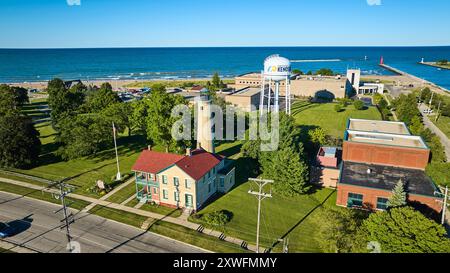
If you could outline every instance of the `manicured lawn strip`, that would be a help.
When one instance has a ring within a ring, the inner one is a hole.
[[[324,104],[304,102],[296,102],[292,107],[292,113],[298,125],[305,127],[305,129],[313,129],[318,126],[323,128],[328,134],[335,137],[342,138],[349,118],[380,120],[382,119],[381,115],[376,107],[369,107],[366,109],[361,111],[354,109],[353,105],[347,106],[344,111],[337,113],[334,109],[335,103],[326,103]]]
[[[226,252],[230,253],[239,252],[244,252],[246,251],[231,243],[221,241],[211,236],[199,233],[191,229],[181,226],[161,221],[157,221],[151,225],[148,231],[152,232],[180,241],[216,252]],[[96,206],[88,212],[102,217],[120,222],[136,227],[140,228],[147,219],[147,217],[101,206]]]
[[[169,208],[164,206],[160,206],[149,204],[144,204],[140,209],[151,212],[157,213],[163,215],[174,217],[178,217],[181,216],[182,212],[181,210],[177,209]]]
[[[0,182],[0,191],[12,193],[20,195],[45,201],[56,204],[61,204],[61,201],[54,198],[50,193],[32,189],[7,183]],[[81,200],[74,199],[67,196],[66,200],[66,204],[70,207],[75,209],[80,210],[89,205],[91,203]]]
[[[98,205],[88,211],[90,213],[109,219],[113,220],[133,226],[139,228],[141,228],[142,224],[148,219],[147,217],[127,212],[102,206]]]
[[[119,191],[108,198],[106,200],[111,202],[118,203],[120,204],[129,198],[134,194],[136,193],[136,186],[134,182],[124,188]]]
[[[24,182],[35,185],[42,186],[48,186],[49,184],[26,178],[21,176],[8,173],[4,173],[0,171],[0,177],[2,178]]]
[[[185,227],[170,223],[161,221],[158,221],[150,227],[149,231],[156,233],[193,245],[212,251],[220,253],[248,253],[249,251],[243,249],[237,245],[224,241],[219,240],[219,239],[196,231]]]
[[[435,118],[435,117],[431,116],[430,119],[449,139],[450,137],[450,117],[445,116],[441,116],[436,123]]]
[[[139,203],[139,199],[138,201],[137,198],[136,199],[132,199],[131,201],[126,204],[125,205],[129,207],[134,207]]]

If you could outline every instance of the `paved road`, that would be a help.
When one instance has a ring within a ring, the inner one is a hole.
[[[419,107],[421,113],[423,117],[424,125],[428,128],[440,138],[441,142],[445,149],[445,152],[447,157],[447,161],[450,162],[450,141],[448,137],[429,119],[431,118],[435,118],[435,116],[430,116],[429,118],[426,114],[422,113],[428,108],[425,104],[421,104]]]
[[[70,226],[73,239],[81,244],[81,252],[92,253],[116,252],[139,253],[193,253],[204,252],[201,249],[151,233],[145,232],[139,229],[93,215],[72,211],[75,215],[75,223]],[[67,252],[66,247],[67,241],[64,230],[60,230],[60,219],[62,219],[62,213],[56,214],[53,213],[61,207],[52,204],[7,193],[0,192],[0,221],[9,223],[16,228],[18,234],[4,241],[19,244],[36,251],[48,253],[54,253]]]

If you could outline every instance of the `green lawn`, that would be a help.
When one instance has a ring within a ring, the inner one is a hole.
[[[134,194],[136,193],[136,184],[133,182],[108,198],[107,197],[107,201],[113,202],[115,203],[119,203],[119,204],[125,201],[129,198]]]
[[[319,252],[321,251],[315,238],[315,233],[317,229],[317,224],[311,217],[324,201],[328,205],[333,206],[335,202],[335,194],[332,190],[326,189],[322,189],[313,194],[300,196],[293,198],[285,198],[275,195],[271,198],[265,199],[262,203],[260,239],[261,247],[270,248],[279,239],[285,237],[289,238],[291,252]],[[248,193],[251,184],[248,182],[239,186],[231,192],[222,197],[201,211],[200,215],[214,211],[226,210],[232,213],[232,218],[222,231],[231,236],[243,239],[250,243],[255,244],[256,238],[257,212],[257,199]],[[276,252],[280,251],[280,244],[273,249]]]
[[[430,118],[433,123],[449,138],[450,138],[450,117],[442,116],[437,120],[439,121],[435,122],[435,118],[433,117]]]
[[[61,204],[61,201],[54,198],[50,193],[32,189],[20,186],[14,185],[8,183],[0,182],[0,191],[12,193],[24,196],[24,197],[28,197],[45,201],[56,204]],[[66,199],[68,206],[78,210],[80,210],[90,204],[82,200],[78,200],[67,197]]]
[[[181,226],[161,221],[157,221],[152,223],[148,231],[163,235],[183,242],[216,252],[225,253],[246,252],[238,246],[231,243],[221,241],[214,237],[199,233],[197,231]],[[96,206],[88,212],[109,219],[124,223],[135,227],[140,228],[142,225],[148,218],[140,215],[100,206]]]
[[[320,103],[298,102],[292,106],[292,113],[298,125],[306,127],[305,129],[313,128],[317,126],[321,127],[330,135],[336,137],[343,138],[345,129],[349,118],[380,120],[382,119],[381,115],[375,107],[370,107],[364,110],[358,111],[351,105],[347,106],[344,111],[337,113],[334,109],[335,104],[331,103],[319,104]]]
[[[14,252],[13,251],[1,248],[0,249],[0,253],[16,253]]]

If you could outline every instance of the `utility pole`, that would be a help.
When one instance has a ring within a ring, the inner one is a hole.
[[[434,94],[434,92],[432,92],[432,93],[429,104],[429,110],[428,115],[429,115],[431,111],[432,105]]]
[[[446,214],[448,201],[449,199],[448,190],[448,186],[446,186],[444,190],[441,186],[440,189],[445,193],[438,192],[434,193],[441,196],[444,196],[444,200],[442,201],[439,200],[437,201],[443,203],[443,207],[442,214],[441,224],[444,225],[445,223]]]
[[[114,122],[112,122],[113,130],[113,134],[115,149],[116,157],[117,171],[116,180],[119,181],[121,180],[121,176],[119,162],[118,152],[117,147],[116,134],[116,130]]]
[[[447,207],[448,193],[448,187],[447,185],[445,189],[444,202],[442,216],[442,225],[446,224],[445,223],[445,219]]]
[[[54,212],[55,214],[61,211],[62,209],[64,217],[64,219],[60,221],[65,223],[64,224],[61,228],[62,229],[66,228],[66,235],[68,243],[68,249],[71,253],[75,250],[72,246],[72,238],[70,234],[70,224],[74,222],[73,215],[74,214],[68,214],[67,209],[67,205],[65,199],[66,196],[71,193],[71,190],[66,190],[66,185],[62,182],[59,183],[59,188],[60,192],[59,194],[55,194],[53,195],[55,199],[61,200],[62,207],[61,209]]]
[[[440,109],[442,101],[440,101],[439,104],[438,109],[436,115],[435,122],[437,122],[438,121]]]
[[[255,195],[258,199],[258,209],[257,224],[256,245],[256,253],[259,253],[259,246],[260,226],[261,206],[261,201],[267,198],[272,198],[271,190],[269,194],[263,192],[263,188],[268,184],[271,184],[275,182],[272,180],[268,180],[256,179],[250,178],[249,181],[253,182],[257,185],[259,189],[257,192],[253,191],[250,189],[248,193],[252,195]]]

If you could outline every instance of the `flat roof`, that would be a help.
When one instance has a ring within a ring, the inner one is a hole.
[[[260,88],[246,88],[239,90],[235,93],[231,94],[231,96],[251,97],[255,95],[260,94],[261,90]]]
[[[414,148],[429,149],[425,143],[422,138],[418,136],[406,135],[401,135],[381,133],[370,132],[360,131],[347,130],[347,136],[346,140],[348,141],[362,143],[375,144],[406,147]]]
[[[400,122],[382,121],[372,120],[354,119],[350,119],[350,121],[347,129],[358,131],[374,132],[383,133],[387,133],[401,135],[411,135],[404,122]]]
[[[439,191],[429,177],[421,170],[408,169],[388,166],[373,165],[346,161],[343,164],[340,183],[357,186],[392,191],[396,185],[401,179],[405,184],[406,193],[435,197],[435,192]],[[370,168],[370,174],[368,171]]]

